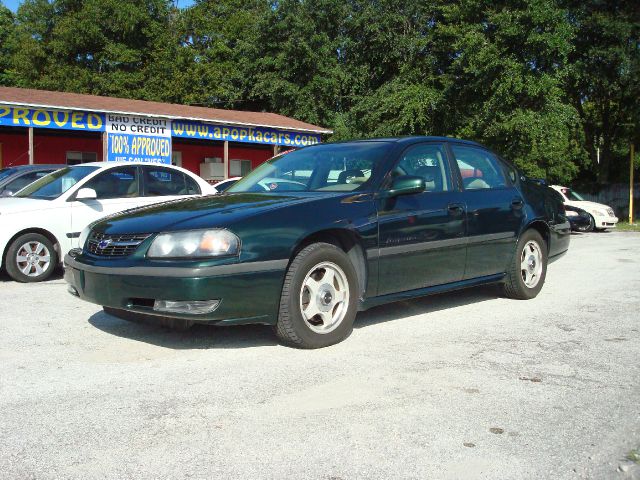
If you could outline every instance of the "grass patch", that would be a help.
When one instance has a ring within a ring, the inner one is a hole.
[[[626,456],[627,460],[628,460],[640,465],[640,449],[634,449],[629,452]]]
[[[617,230],[624,231],[640,232],[640,221],[636,220],[637,221],[633,224],[629,224],[628,222],[619,222],[616,227]]]

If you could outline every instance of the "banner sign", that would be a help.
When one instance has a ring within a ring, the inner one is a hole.
[[[171,137],[171,121],[165,119],[113,114],[106,114],[107,150],[107,161],[139,161],[151,163],[171,163],[172,144]]]
[[[189,138],[207,140],[223,140],[246,143],[254,143],[300,147],[320,143],[320,135],[311,133],[299,133],[288,131],[256,127],[242,127],[222,126],[207,124],[199,122],[189,122],[174,120],[172,123],[172,136],[182,138]]]
[[[0,105],[0,126],[27,127],[99,132],[106,131],[108,135],[108,160],[132,159],[154,162],[170,163],[172,137],[217,141],[226,141],[294,147],[300,147],[320,143],[321,139],[320,134],[286,131],[273,128],[222,126],[193,121],[183,121],[139,116],[77,111],[64,111],[26,108]]]
[[[101,113],[74,111],[63,111],[39,109],[32,109],[9,106],[0,106],[0,126],[10,126],[73,130],[96,131],[104,131],[104,119],[105,115]]]

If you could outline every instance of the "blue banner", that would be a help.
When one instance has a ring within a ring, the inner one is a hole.
[[[321,139],[320,134],[297,132],[258,127],[240,127],[208,124],[203,122],[171,120],[158,118],[77,111],[65,111],[27,108],[11,106],[0,106],[0,126],[27,127],[101,132],[106,130],[110,136],[114,133],[131,135],[136,134],[143,137],[150,136],[165,136],[169,138],[169,145],[171,145],[170,137],[187,138],[215,141],[226,141],[296,147],[300,147],[320,143]],[[129,155],[119,151],[118,156]]]
[[[320,143],[321,139],[319,134],[309,133],[303,133],[256,127],[242,127],[222,126],[207,124],[200,122],[190,122],[175,120],[172,123],[172,129],[171,133],[173,137],[198,139],[207,140],[223,140],[246,143],[253,143],[297,147],[301,147]]]
[[[170,137],[149,136],[125,134],[109,133],[108,140],[107,161],[138,161],[152,163],[158,163],[171,164],[171,159],[172,143]]]
[[[10,126],[74,130],[97,131],[104,131],[105,119],[104,114],[92,112],[70,111],[63,111],[39,109],[33,109],[9,106],[0,106],[0,126]]]

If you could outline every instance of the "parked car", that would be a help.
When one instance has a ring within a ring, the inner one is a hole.
[[[226,179],[214,184],[214,187],[217,192],[217,193],[221,193],[225,191],[235,184],[238,180],[239,180],[243,177],[233,177]]]
[[[618,220],[613,209],[606,205],[594,202],[587,201],[578,193],[567,187],[556,185],[550,186],[559,193],[562,197],[566,206],[573,206],[584,210],[591,216],[591,225],[586,227],[584,231],[603,230],[615,228]]]
[[[488,283],[501,283],[506,297],[529,300],[539,293],[545,280],[548,262],[568,250],[571,230],[558,196],[548,189],[526,179],[514,167],[475,142],[435,137],[412,137],[315,145],[267,161],[230,188],[226,194],[133,210],[95,223],[81,234],[80,249],[71,250],[65,261],[70,293],[104,307],[106,311],[127,319],[155,319],[157,323],[185,329],[195,322],[229,324],[260,323],[273,325],[277,336],[286,344],[303,348],[318,348],[336,343],[349,336],[357,312],[379,304]],[[478,181],[463,181],[459,165],[473,165]],[[283,179],[275,190],[265,191],[264,179]]]
[[[24,165],[4,168],[0,170],[0,197],[8,196],[12,196],[17,192],[31,183],[40,178],[59,169],[64,167],[64,165],[46,165]]]
[[[184,197],[213,193],[212,187],[202,179],[181,168],[163,165],[110,162],[98,162],[65,167],[43,177],[19,191],[12,197],[0,198],[0,251],[2,255],[2,266],[13,279],[23,282],[35,282],[48,278],[68,250],[77,246],[80,233],[87,225],[107,215],[131,208]]]

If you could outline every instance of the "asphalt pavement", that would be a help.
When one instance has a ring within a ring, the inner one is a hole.
[[[574,235],[569,253],[549,267],[546,284],[538,298],[527,302],[500,298],[496,288],[485,287],[388,305],[359,314],[353,335],[340,345],[315,351],[301,351],[278,345],[268,326],[220,327],[198,326],[182,334],[116,319],[68,294],[60,276],[41,284],[19,284],[0,276],[0,479],[227,479],[515,479],[640,478],[640,466],[624,458],[640,444],[640,234],[616,232]]]

